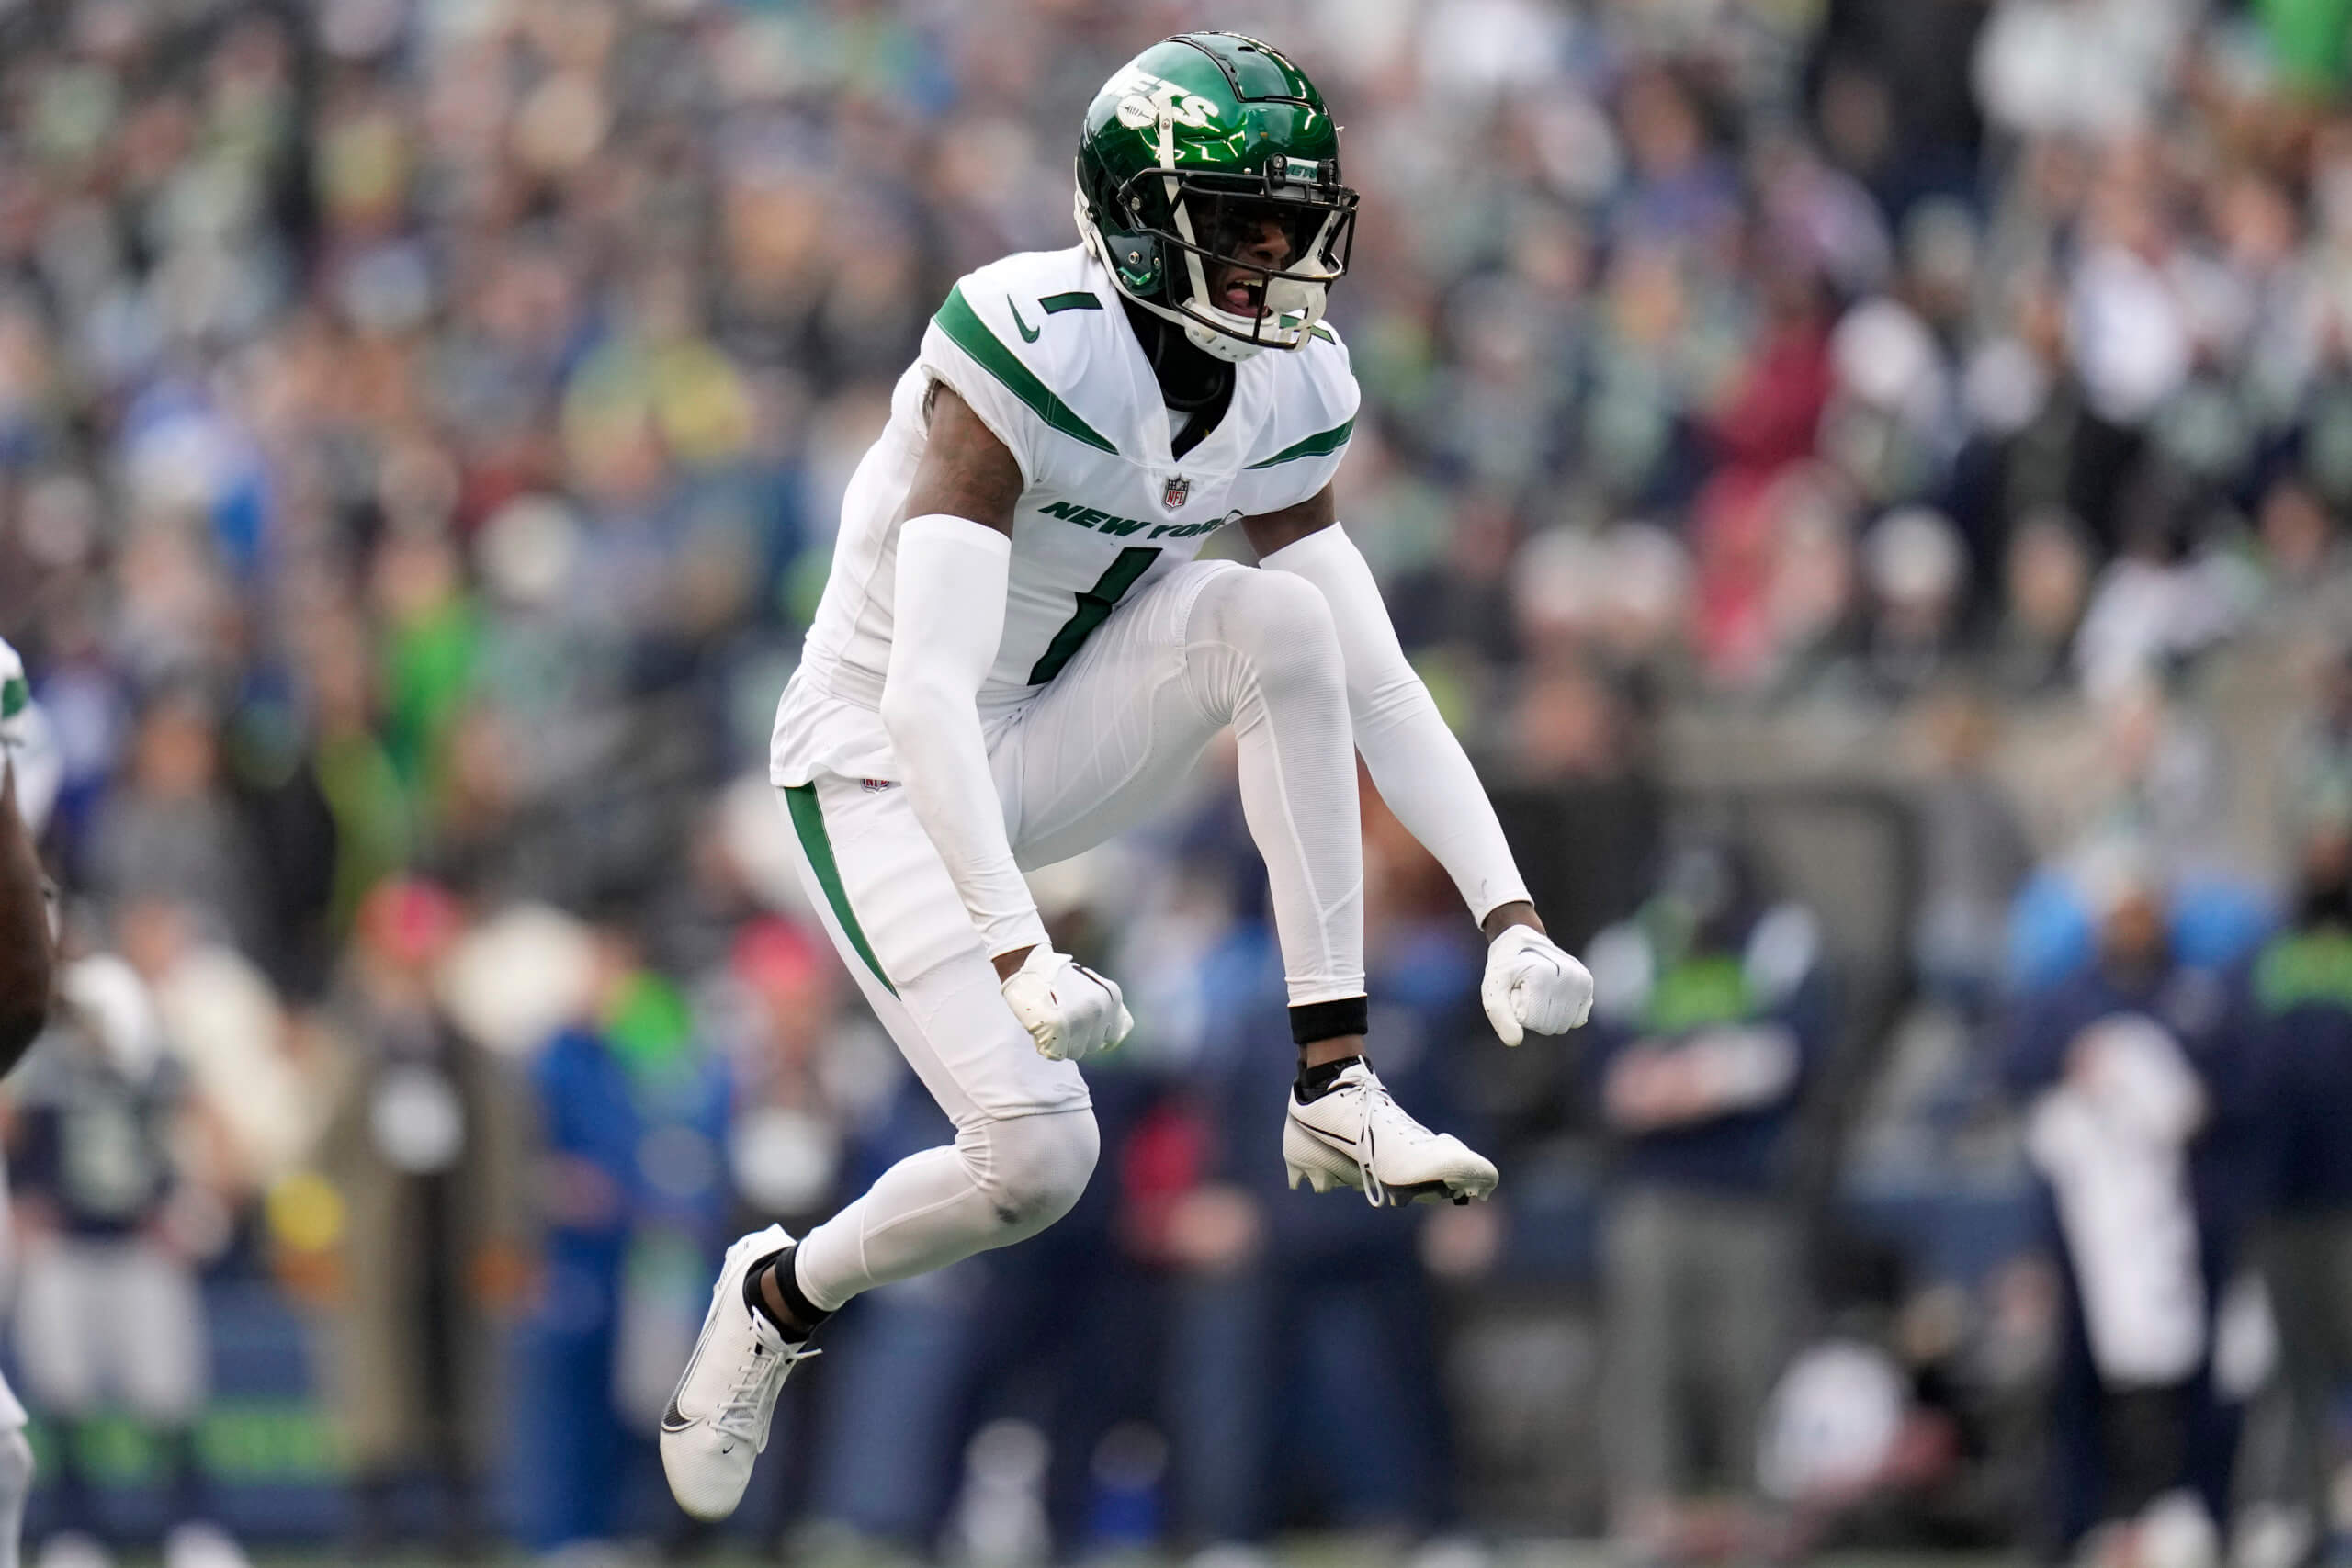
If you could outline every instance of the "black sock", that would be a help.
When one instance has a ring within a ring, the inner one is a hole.
[[[798,1284],[793,1263],[797,1244],[747,1270],[742,1292],[747,1306],[768,1320],[789,1341],[806,1340],[832,1314],[810,1303]],[[773,1270],[781,1296],[793,1321],[779,1317],[769,1306],[762,1284],[763,1275]]]
[[[1294,1091],[1296,1100],[1302,1104],[1311,1103],[1331,1090],[1341,1074],[1350,1066],[1364,1061],[1362,1055],[1350,1055],[1312,1066],[1301,1066],[1295,1082]]]

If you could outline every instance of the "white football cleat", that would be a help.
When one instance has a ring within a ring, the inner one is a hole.
[[[1291,1092],[1283,1145],[1291,1189],[1306,1179],[1318,1194],[1340,1188],[1359,1189],[1374,1206],[1450,1200],[1457,1204],[1489,1196],[1499,1179],[1496,1167],[1452,1134],[1432,1133],[1399,1107],[1368,1065],[1358,1060],[1345,1068],[1327,1093],[1304,1105]]]
[[[793,1245],[793,1238],[778,1224],[739,1239],[728,1250],[699,1337],[662,1419],[659,1446],[672,1495],[688,1515],[711,1522],[728,1517],[741,1502],[758,1455],[764,1448],[781,1386],[797,1362],[820,1353],[786,1339],[765,1315],[752,1309],[744,1299],[744,1279],[752,1269]]]

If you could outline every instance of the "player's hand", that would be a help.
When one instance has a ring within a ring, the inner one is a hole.
[[[1021,965],[1001,981],[1001,991],[1011,1010],[1035,1043],[1039,1054],[1050,1059],[1074,1061],[1120,1044],[1133,1030],[1134,1021],[1115,983],[1043,943],[1030,949]]]
[[[1585,1023],[1595,994],[1593,979],[1584,964],[1531,926],[1515,924],[1507,928],[1491,942],[1480,995],[1484,1010],[1501,1041],[1510,1047],[1521,1043],[1527,1031],[1556,1035]]]
[[[44,829],[62,777],[62,759],[52,727],[31,698],[21,657],[5,639],[0,639],[0,809],[12,809],[37,840]]]
[[[30,692],[20,655],[5,638],[0,638],[0,752],[28,744],[29,738]]]

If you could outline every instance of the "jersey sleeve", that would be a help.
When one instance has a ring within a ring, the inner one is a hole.
[[[1018,302],[1002,288],[985,287],[982,275],[972,275],[957,283],[926,330],[919,358],[927,374],[954,389],[1010,451],[1027,487],[1038,485],[1055,443],[1070,439],[1114,454],[1116,446],[1089,424],[1054,389],[1068,383],[1074,371],[1036,342],[1039,321],[1023,321]]]
[[[1251,480],[1250,510],[1255,513],[1274,513],[1313,498],[1330,482],[1345,455],[1360,406],[1360,393],[1344,344],[1325,327],[1317,328],[1318,341],[1301,352],[1306,375],[1280,410],[1277,425],[1268,444],[1274,448],[1246,464],[1245,476]]]

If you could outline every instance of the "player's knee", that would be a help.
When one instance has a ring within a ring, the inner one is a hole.
[[[1082,1110],[1012,1118],[989,1124],[986,1160],[979,1184],[1006,1229],[1025,1236],[1046,1228],[1069,1212],[1084,1191],[1100,1153],[1099,1131],[1091,1111]]]
[[[1229,573],[1218,583],[1227,596],[1219,615],[1225,637],[1249,659],[1261,686],[1269,692],[1333,694],[1344,692],[1344,670],[1333,618],[1320,590],[1306,579],[1283,571],[1247,570]]]

